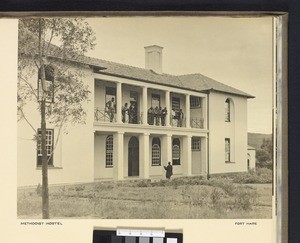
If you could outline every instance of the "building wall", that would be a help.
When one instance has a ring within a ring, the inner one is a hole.
[[[87,112],[86,124],[67,127],[68,134],[61,134],[54,155],[54,168],[49,168],[49,184],[80,182],[90,182],[96,179],[114,179],[114,169],[105,167],[105,140],[107,135],[117,132],[124,132],[123,155],[123,165],[122,169],[124,178],[128,178],[128,142],[132,135],[138,138],[145,132],[149,133],[149,174],[150,178],[164,177],[165,171],[163,167],[168,161],[172,161],[171,150],[167,145],[167,135],[180,139],[180,145],[181,165],[173,165],[173,172],[175,176],[186,175],[187,171],[186,163],[191,163],[191,174],[204,174],[208,172],[213,173],[221,173],[241,171],[247,171],[247,103],[246,98],[212,92],[209,96],[209,104],[206,104],[206,94],[199,94],[204,96],[202,109],[191,109],[191,117],[199,114],[200,110],[206,121],[206,106],[209,106],[209,148],[206,144],[207,131],[194,129],[133,125],[127,127],[120,124],[108,123],[104,124],[94,123],[94,107],[105,108],[105,86],[116,87],[115,83],[103,81],[94,81],[94,74],[87,68],[85,82],[89,87],[91,101],[84,105]],[[18,186],[41,184],[41,169],[36,167],[36,142],[32,140],[34,134],[30,127],[23,120],[18,123]],[[187,148],[183,146],[187,142],[185,135],[201,137],[201,151],[191,152],[191,161],[183,161],[188,157]],[[161,166],[152,166],[152,139],[155,135],[161,139]],[[125,102],[129,103],[130,91],[139,91],[139,108],[142,108],[142,88],[126,85],[122,85],[122,106]],[[234,107],[232,116],[234,120],[227,124],[224,119],[224,103],[227,98],[231,98]],[[25,110],[29,118],[34,118],[32,122],[34,127],[40,127],[40,116],[36,109],[29,108]],[[151,93],[160,94],[162,108],[165,104],[165,92],[161,90],[155,90],[148,88],[148,109],[151,105]],[[231,140],[231,153],[232,163],[225,163],[225,140],[228,136]],[[181,107],[186,115],[186,96],[182,94],[171,92],[170,103],[173,97],[179,97]],[[206,165],[209,157],[209,169]],[[56,129],[54,140],[58,135]],[[140,164],[145,162],[140,158]],[[32,82],[37,82],[35,77]]]
[[[249,160],[249,169],[255,169],[256,167],[256,150],[254,149],[248,149],[247,159]]]
[[[49,184],[80,182],[88,182],[93,181],[94,177],[93,171],[94,165],[94,141],[93,134],[94,106],[93,102],[87,102],[83,105],[87,112],[86,124],[71,126],[73,125],[68,125],[67,130],[67,134],[61,132],[58,143],[54,151],[53,162],[54,166],[48,169]],[[22,186],[37,185],[42,183],[42,172],[40,167],[37,168],[36,141],[32,141],[35,133],[23,118],[17,125],[18,138],[17,141],[18,150],[17,159],[18,186]],[[24,108],[26,116],[35,129],[40,128],[40,115],[37,109],[37,103],[32,101],[27,103]],[[89,86],[90,94],[90,100],[94,100],[94,84],[92,71],[88,69],[84,69],[85,75],[84,82]],[[37,78],[34,74],[31,79],[33,87],[36,87]],[[54,143],[58,135],[58,129],[54,129]],[[54,128],[48,122],[47,128]]]
[[[209,93],[209,174],[247,171],[247,98],[221,93],[214,92]],[[230,138],[231,152],[231,159],[230,163],[225,162],[225,138]],[[231,101],[231,118],[231,122],[225,122],[225,102],[228,97]]]

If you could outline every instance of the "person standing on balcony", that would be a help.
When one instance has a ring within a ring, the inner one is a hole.
[[[184,115],[182,110],[181,108],[178,112],[177,117],[178,115],[178,127],[182,127],[183,125],[183,121]]]
[[[166,106],[163,110],[162,108],[161,115],[161,120],[162,126],[166,126],[166,121],[167,111]]]
[[[152,106],[148,109],[148,123],[149,125],[153,125],[154,123],[154,110]]]
[[[135,123],[134,120],[135,122],[136,113],[135,109],[135,105],[133,104],[131,104],[129,108],[129,123]]]
[[[162,125],[162,110],[161,105],[158,110],[158,116],[157,114],[158,120],[158,125]]]
[[[158,127],[159,123],[159,109],[157,105],[155,109],[154,110],[155,125],[157,125]]]
[[[169,163],[168,161],[168,165],[166,166],[164,166],[164,168],[166,171],[166,178],[169,179],[170,179],[173,174],[172,170],[173,172],[173,168],[170,161]]]
[[[128,107],[128,103],[125,103],[123,107],[122,108],[122,122],[124,123],[128,123],[129,118],[128,115],[128,111],[129,111]]]
[[[107,111],[109,116],[110,122],[113,122],[114,118],[114,116],[116,109],[116,105],[114,97],[112,97],[111,100],[106,103]]]

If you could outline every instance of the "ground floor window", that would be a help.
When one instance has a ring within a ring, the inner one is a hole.
[[[113,137],[112,135],[108,135],[106,139],[106,167],[112,167],[113,165]]]
[[[201,141],[200,137],[192,137],[192,151],[200,151],[201,149]]]
[[[47,129],[46,132],[46,147],[47,155],[48,165],[53,165],[53,148],[54,130],[52,129]],[[38,129],[37,147],[37,166],[42,166],[42,154],[41,137],[41,129]]]
[[[152,140],[152,166],[160,166],[161,164],[161,148],[160,139],[156,137],[155,136]]]
[[[173,139],[172,146],[172,155],[173,165],[180,165],[180,140],[178,138],[174,138],[176,139]]]
[[[225,162],[230,162],[230,140],[229,138],[225,138]]]

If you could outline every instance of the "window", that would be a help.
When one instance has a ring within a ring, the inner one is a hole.
[[[173,139],[172,146],[172,155],[173,165],[180,165],[180,140],[178,138],[174,138],[176,139]]]
[[[52,155],[53,149],[53,144],[54,134],[53,129],[47,129],[46,132],[46,147],[47,155],[48,165],[53,165],[53,153]],[[37,166],[42,166],[42,154],[41,137],[41,129],[38,129],[37,152]]]
[[[152,98],[151,105],[153,108],[160,107],[160,95],[154,94],[152,94]]]
[[[190,107],[193,108],[201,108],[201,102],[200,97],[190,96]]]
[[[156,137],[155,136],[152,140],[152,166],[160,166],[161,164],[161,150],[160,139]]]
[[[108,104],[106,103],[112,100],[113,97],[115,103],[116,101],[116,88],[112,87],[106,87],[105,103]]]
[[[230,100],[228,99],[226,99],[225,104],[225,122],[230,122]]]
[[[114,136],[111,135],[107,136],[106,141],[106,167],[112,167],[113,165],[113,137]]]
[[[230,162],[230,140],[229,138],[225,138],[225,162]]]
[[[49,65],[45,65],[44,67],[45,73],[45,77],[44,90],[43,88],[42,90],[41,75],[41,70],[39,70],[38,75],[38,100],[41,101],[43,96],[43,92],[41,91],[45,90],[44,91],[46,95],[46,102],[49,103],[53,103],[54,101],[54,69],[53,67]]]
[[[192,151],[200,151],[201,149],[201,141],[200,137],[192,137]]]
[[[174,97],[172,97],[172,110],[177,111],[181,110],[180,109],[180,98]]]

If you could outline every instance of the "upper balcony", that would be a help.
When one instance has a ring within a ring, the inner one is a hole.
[[[189,128],[206,129],[206,121],[205,117],[206,113],[206,96],[194,94],[186,93],[186,90],[182,90],[182,93],[168,90],[164,90],[157,88],[152,88],[133,85],[129,84],[112,82],[100,80],[95,80],[95,103],[94,118],[95,122],[114,123],[130,125],[134,125],[138,124],[154,126],[163,126],[183,128]]]

